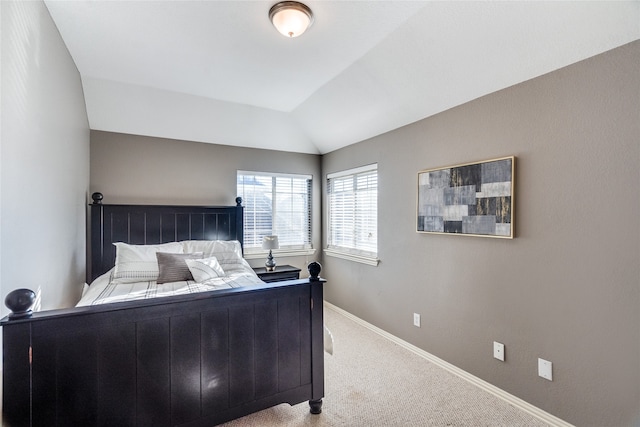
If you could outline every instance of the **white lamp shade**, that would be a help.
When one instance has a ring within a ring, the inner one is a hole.
[[[279,247],[278,236],[273,235],[271,236],[265,236],[263,237],[262,248],[267,250],[278,249]]]
[[[287,37],[297,37],[304,33],[313,22],[313,16],[310,9],[306,6],[300,3],[290,1],[279,3],[273,6],[270,12],[270,18],[274,26],[279,32]]]

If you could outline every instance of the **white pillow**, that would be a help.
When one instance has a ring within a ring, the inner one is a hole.
[[[194,279],[198,283],[203,283],[212,278],[223,277],[225,274],[216,257],[210,257],[202,259],[184,259]]]
[[[154,245],[132,245],[120,242],[116,242],[116,259],[112,279],[112,283],[129,283],[145,281],[157,280],[159,273],[159,269],[156,256],[156,252],[174,253],[183,253],[182,245],[178,242]]]
[[[182,242],[184,253],[202,252],[204,257],[216,257],[220,265],[226,269],[225,265],[233,265],[242,264],[243,259],[242,254],[242,249],[239,241],[235,240],[229,241],[216,240],[210,241],[199,241],[191,240]]]

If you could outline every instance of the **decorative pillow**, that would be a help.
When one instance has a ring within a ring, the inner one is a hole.
[[[219,263],[225,270],[232,265],[242,264],[243,259],[241,246],[239,241],[236,240],[230,241],[215,240],[211,241],[198,241],[193,240],[181,242],[183,246],[183,252],[203,252],[203,257],[216,257]]]
[[[198,253],[185,253],[181,254],[158,252],[156,254],[159,270],[157,284],[161,284],[171,282],[185,281],[194,279],[185,261],[188,259],[201,258],[203,256],[202,252]]]
[[[203,283],[212,278],[222,277],[226,275],[215,256],[202,259],[186,259],[185,261],[195,281],[199,283]]]
[[[177,253],[183,253],[182,245],[178,242],[154,245],[132,245],[120,242],[113,243],[116,248],[116,259],[112,279],[112,283],[130,283],[144,281],[157,280],[159,273],[156,252]]]

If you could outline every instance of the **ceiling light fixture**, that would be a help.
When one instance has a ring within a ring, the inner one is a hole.
[[[297,37],[304,33],[312,24],[314,20],[313,14],[310,8],[303,4],[295,1],[283,1],[272,6],[269,12],[269,17],[275,28],[282,34],[290,38]]]

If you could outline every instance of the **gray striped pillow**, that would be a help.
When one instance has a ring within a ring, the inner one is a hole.
[[[158,252],[156,254],[159,270],[159,275],[157,281],[158,284],[181,281],[194,280],[194,279],[184,259],[199,259],[203,257],[203,252],[181,254]]]

